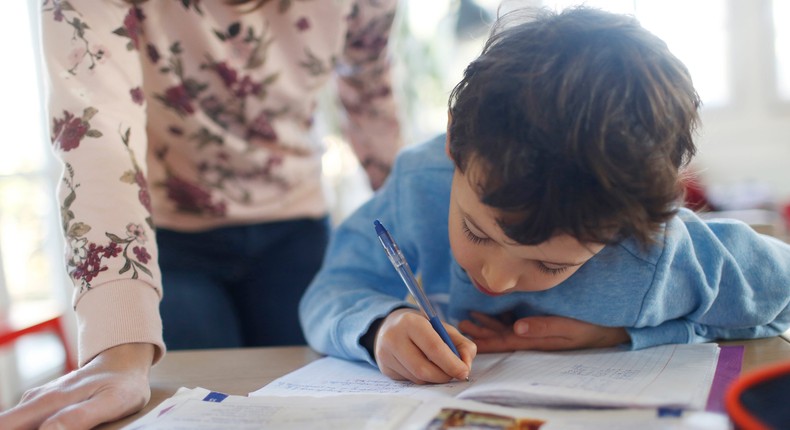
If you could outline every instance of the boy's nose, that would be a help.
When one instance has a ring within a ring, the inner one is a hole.
[[[517,272],[507,269],[507,262],[503,261],[495,261],[490,261],[485,264],[482,269],[482,275],[486,283],[487,288],[496,293],[501,293],[514,288],[517,284],[519,278]]]

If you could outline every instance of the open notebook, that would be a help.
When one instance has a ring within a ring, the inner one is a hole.
[[[742,351],[710,344],[696,345],[669,345],[638,351],[610,349],[549,353],[533,352],[479,355],[474,362],[471,380],[438,385],[420,385],[390,380],[370,365],[331,358],[323,358],[276,380],[247,397],[223,394],[200,388],[185,388],[124,429],[150,430],[186,428],[193,430],[224,428],[256,430],[260,428],[372,428],[384,430],[431,430],[445,428],[568,428],[591,430],[614,430],[638,428],[642,430],[684,429],[726,430],[731,427],[725,414],[702,411],[718,361],[720,367],[730,353],[733,362],[742,355]]]
[[[470,380],[438,385],[419,385],[408,382],[393,381],[368,364],[325,357],[278,379],[254,392],[249,396],[327,396],[349,394],[391,394],[423,399],[450,397],[514,407],[539,406],[643,408],[668,407],[696,410],[704,410],[715,371],[719,350],[716,344],[682,344],[661,346],[635,351],[616,348],[561,352],[518,352],[502,354],[482,354],[475,359]]]

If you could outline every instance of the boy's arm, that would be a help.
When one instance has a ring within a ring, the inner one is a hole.
[[[790,326],[789,313],[786,307],[784,312],[773,321],[766,324],[750,327],[720,327],[703,324],[684,319],[673,320],[654,327],[632,328],[627,329],[631,340],[631,349],[640,349],[663,344],[674,343],[699,343],[717,340],[748,339],[778,336],[787,330]]]
[[[301,324],[307,340],[311,347],[322,353],[346,359],[365,361],[375,365],[374,359],[361,343],[361,339],[376,320],[383,319],[398,307],[414,307],[405,300],[406,289],[378,241],[373,225],[375,218],[397,230],[397,178],[391,177],[377,193],[334,230],[322,268],[309,286],[300,303],[299,312]],[[392,175],[396,177],[397,163]]]
[[[724,220],[703,222],[688,212],[680,212],[684,222],[680,225],[685,231],[679,240],[669,240],[661,260],[658,265],[655,283],[645,301],[638,323],[628,330],[634,350],[669,343],[692,343],[723,339],[737,339],[767,337],[780,334],[790,326],[790,245],[770,237],[757,234],[748,225],[735,221]]]
[[[419,225],[429,224],[434,231],[434,219],[426,220],[423,211],[432,212],[424,206],[413,201],[414,189],[401,183],[414,180],[414,173],[423,170],[419,166],[405,167],[422,155],[412,155],[409,161],[398,160],[391,176],[374,197],[343,222],[334,232],[321,270],[308,288],[300,303],[300,319],[308,344],[319,352],[346,359],[365,361],[378,366],[384,374],[395,379],[406,379],[420,383],[428,382],[435,383],[446,382],[453,378],[464,379],[468,374],[471,362],[475,354],[475,345],[450,325],[445,325],[462,358],[458,359],[444,343],[425,316],[405,300],[408,290],[389,260],[377,237],[373,224],[376,219],[387,225],[394,236],[398,237],[400,248],[415,271],[420,272],[422,259],[429,254],[421,248],[430,240],[419,233]],[[406,212],[415,210],[416,203],[423,218],[418,219]],[[410,192],[397,192],[401,185]]]
[[[476,348],[472,342],[461,335],[454,327],[445,325],[463,360],[459,360],[443,342],[426,317],[405,300],[408,291],[378,242],[372,221],[376,219],[393,226],[395,217],[392,203],[395,199],[391,177],[385,186],[369,201],[342,223],[334,233],[322,268],[307,290],[300,303],[299,312],[302,327],[309,345],[318,352],[350,360],[366,361],[380,368],[384,374],[394,379],[407,379],[417,383],[440,383],[467,377]]]
[[[629,342],[629,336],[625,328],[601,326],[571,318],[559,316],[532,316],[519,319],[512,324],[478,312],[472,312],[471,316],[475,321],[466,320],[459,323],[459,329],[475,341],[479,353],[501,352],[519,350],[536,350],[549,351],[609,347]]]

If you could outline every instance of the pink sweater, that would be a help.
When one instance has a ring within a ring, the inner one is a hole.
[[[65,167],[59,193],[63,227],[68,250],[67,269],[75,285],[73,302],[79,325],[79,360],[82,365],[105,349],[131,341],[156,344],[158,361],[164,352],[158,308],[162,292],[154,225],[188,232],[223,226],[322,216],[328,212],[321,187],[321,143],[309,134],[318,93],[333,76],[338,76],[338,91],[347,113],[349,139],[375,187],[384,179],[401,143],[392,93],[386,47],[397,0],[356,0],[270,1],[261,8],[245,14],[247,8],[228,6],[221,0],[152,0],[135,7],[120,1],[72,0],[45,0],[42,10],[43,47],[50,80],[50,112],[53,149]]]

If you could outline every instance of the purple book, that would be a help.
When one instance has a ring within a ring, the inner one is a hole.
[[[717,365],[707,403],[706,411],[725,413],[724,397],[727,389],[732,382],[739,376],[741,372],[744,350],[744,346],[721,346]]]

